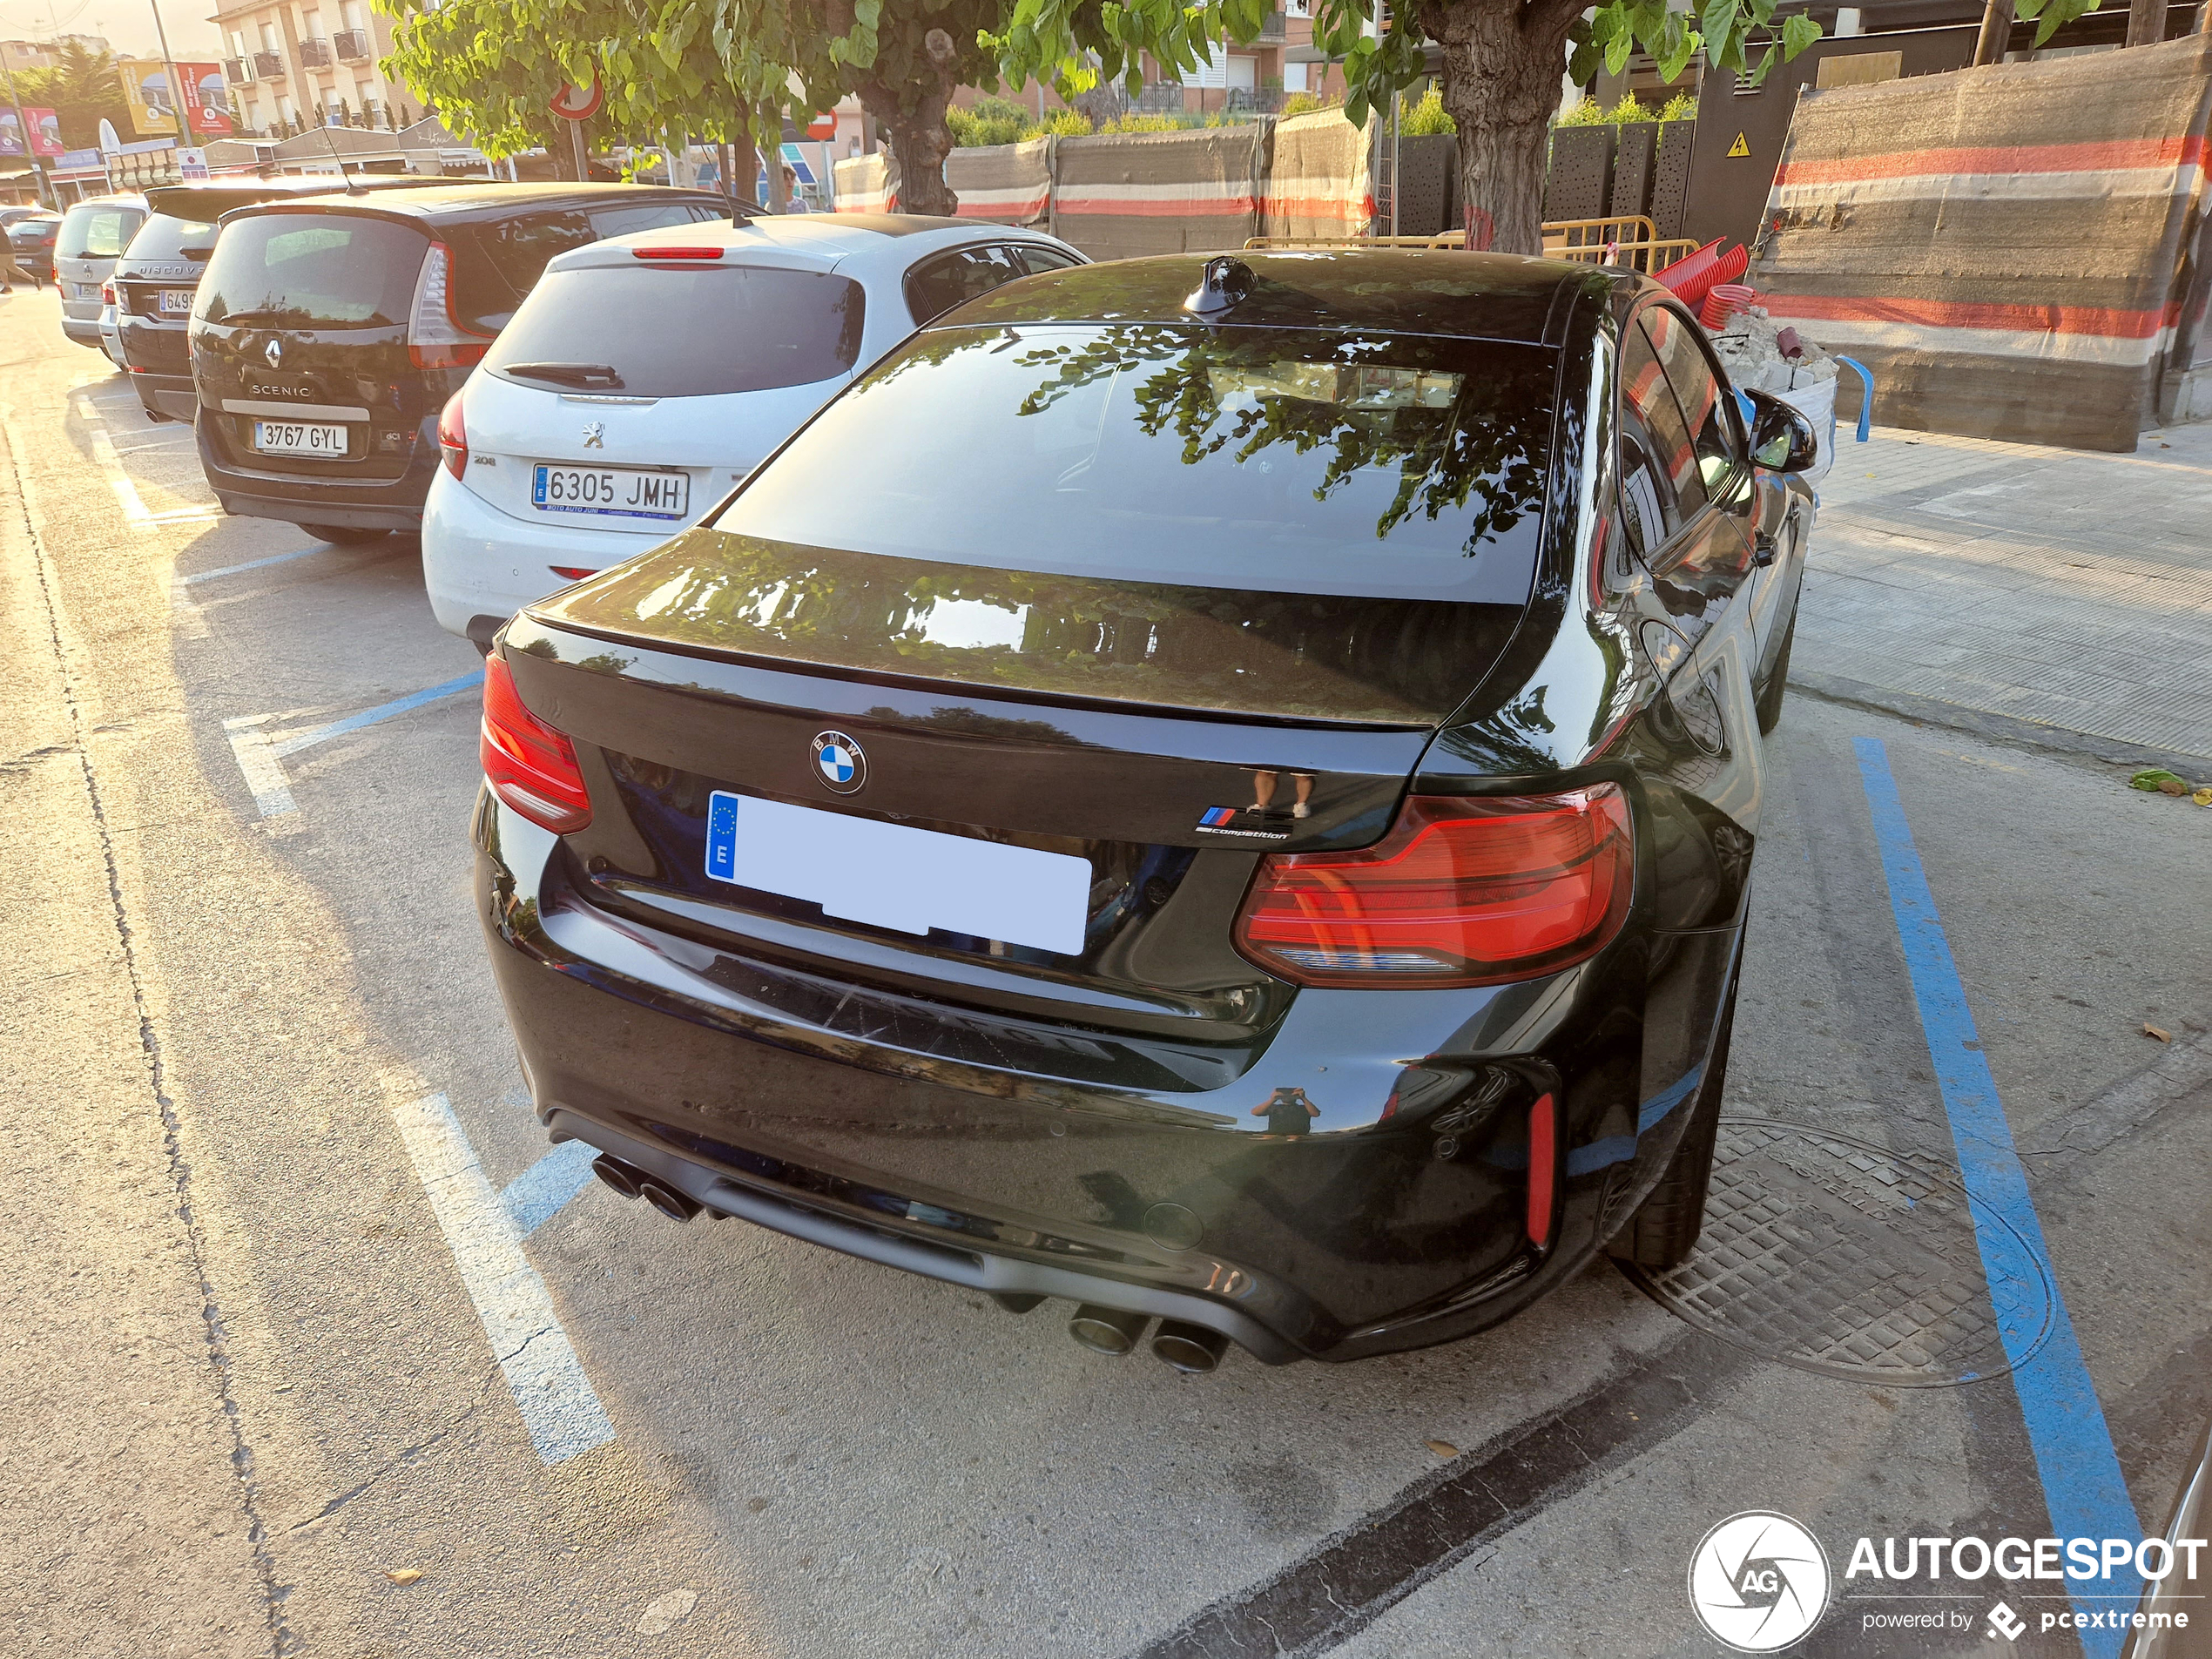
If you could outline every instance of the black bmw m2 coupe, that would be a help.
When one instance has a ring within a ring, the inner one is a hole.
[[[1697,327],[1663,288],[1625,272],[1504,256],[1368,251],[1132,260],[1017,280],[937,319],[826,407],[696,529],[523,611],[487,663],[475,893],[537,1113],[553,1136],[596,1146],[602,1178],[678,1218],[729,1215],[880,1264],[987,1291],[1015,1312],[1063,1298],[1078,1340],[1204,1371],[1233,1342],[1265,1362],[1355,1359],[1461,1338],[1522,1308],[1602,1251],[1666,1264],[1695,1243],[1710,1166],[1763,791],[1760,736],[1779,716],[1812,505],[1813,431],[1782,403],[1730,392]]]

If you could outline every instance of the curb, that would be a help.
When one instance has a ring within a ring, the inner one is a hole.
[[[2184,776],[2212,774],[2212,756],[2155,748],[2083,732],[1973,709],[1932,698],[1892,691],[1849,678],[1812,672],[1792,672],[1788,685],[1824,701],[1900,717],[1919,724],[1939,726],[2001,742],[2082,757],[2134,768],[2162,766]]]

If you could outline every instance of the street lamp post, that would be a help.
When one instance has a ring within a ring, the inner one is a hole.
[[[176,123],[179,149],[189,147],[192,141],[186,111],[186,99],[175,63],[171,54],[158,7],[158,0],[148,0],[156,27],[172,105],[172,118]]]

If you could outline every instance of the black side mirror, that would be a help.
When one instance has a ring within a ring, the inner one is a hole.
[[[1744,395],[1752,403],[1755,416],[1750,436],[1751,457],[1757,467],[1780,473],[1803,472],[1816,464],[1819,440],[1811,422],[1802,412],[1766,391],[1750,388]]]

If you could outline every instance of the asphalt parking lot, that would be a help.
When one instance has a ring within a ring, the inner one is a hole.
[[[60,337],[51,290],[0,308],[0,615],[5,632],[0,1063],[19,1136],[5,1188],[17,1236],[0,1383],[17,1406],[0,1440],[0,1650],[29,1655],[1368,1656],[1715,1654],[1683,1592],[1693,1547],[1723,1517],[1756,1507],[1804,1521],[1841,1567],[1851,1540],[2157,1528],[2212,1406],[2212,1016],[2203,910],[2212,812],[2131,789],[2112,764],[1799,693],[1775,737],[1714,1216],[1700,1261],[1648,1285],[1603,1263],[1520,1320],[1457,1345],[1333,1368],[1231,1362],[1204,1379],[1076,1348],[1055,1304],[1028,1315],[730,1221],[678,1226],[598,1187],[532,1120],[471,912],[465,820],[476,789],[476,652],[432,623],[411,539],[333,549],[285,525],[219,517],[182,427],[148,425],[123,378]],[[1800,1652],[1988,1654],[1990,1590],[1941,1598],[1969,1621],[1944,1633],[1870,1625],[1906,1592],[1856,1577]],[[2030,1625],[2013,1652],[2116,1654],[2118,1640],[2037,1629],[2067,1585],[2005,1586]]]

